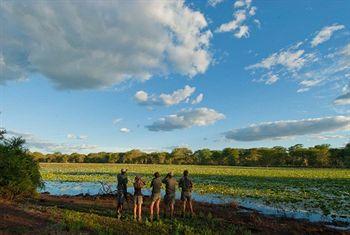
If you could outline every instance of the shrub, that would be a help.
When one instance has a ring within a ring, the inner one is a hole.
[[[36,192],[37,188],[43,187],[41,176],[39,170],[39,164],[28,154],[27,149],[24,148],[25,140],[20,137],[18,138],[13,137],[7,140],[4,136],[5,132],[0,130],[0,196],[7,199],[12,200],[16,198],[20,198],[33,196]]]

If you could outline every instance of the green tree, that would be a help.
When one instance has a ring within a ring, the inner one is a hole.
[[[11,200],[15,198],[32,196],[35,194],[38,187],[43,187],[41,176],[39,170],[39,166],[38,162],[33,159],[29,154],[27,150],[24,146],[25,140],[20,137],[14,137],[7,139],[4,137],[5,131],[2,130],[0,133],[0,196]]]
[[[200,149],[202,150],[197,150],[194,155],[197,164],[205,165],[209,164],[212,160],[212,154],[213,154],[211,150],[209,149]]]
[[[238,165],[240,164],[239,157],[239,151],[238,149],[230,148],[224,148],[222,152],[222,156],[225,158],[229,165]]]
[[[177,164],[191,164],[193,163],[192,152],[190,149],[186,148],[182,147],[184,148],[175,148],[171,153],[172,163]]]

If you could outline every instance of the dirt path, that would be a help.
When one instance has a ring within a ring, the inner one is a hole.
[[[42,194],[39,199],[31,200],[15,204],[13,203],[1,202],[0,207],[0,233],[5,231],[10,234],[13,233],[35,233],[38,231],[49,231],[54,228],[55,222],[50,214],[44,210],[37,208],[49,208],[54,207],[82,212],[95,213],[102,216],[111,217],[116,216],[110,213],[114,213],[114,198],[110,196],[97,197],[93,196],[54,196]],[[255,212],[244,210],[233,204],[217,205],[204,203],[194,202],[194,209],[198,216],[210,216],[214,218],[218,218],[229,223],[243,227],[251,230],[253,234],[350,234],[350,232],[338,231],[329,228],[322,224],[285,218],[280,218],[264,216]],[[125,207],[125,213],[131,214],[132,203],[130,202]],[[148,201],[146,198],[146,204],[143,209],[145,219],[148,215]],[[176,215],[179,216],[180,211],[176,209]],[[177,205],[181,202],[176,201]]]

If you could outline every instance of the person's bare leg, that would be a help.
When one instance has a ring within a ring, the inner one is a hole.
[[[186,201],[185,199],[182,203],[183,203],[182,207],[183,205],[182,212],[182,216],[185,216],[186,206]]]
[[[137,218],[137,205],[135,202],[133,210],[133,217],[135,221]]]
[[[157,199],[156,204],[156,210],[157,216],[157,220],[159,220],[160,216],[160,199]]]
[[[150,221],[152,222],[153,221],[154,207],[155,202],[153,200],[150,205]]]
[[[141,222],[142,222],[142,204],[141,202],[138,206],[138,221]]]
[[[189,205],[191,214],[193,217],[194,214],[192,202],[192,200],[189,200]]]
[[[122,210],[123,208],[123,204],[118,203],[117,208],[117,218],[120,219],[121,217]]]
[[[174,205],[172,202],[170,205],[170,217],[173,218],[174,214]]]

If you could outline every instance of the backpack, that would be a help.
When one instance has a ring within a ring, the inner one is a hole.
[[[134,187],[140,189],[138,188],[142,188],[144,186],[144,182],[142,180],[138,180],[134,183]]]
[[[183,178],[183,182],[182,186],[184,187],[182,187],[184,191],[191,191],[193,186],[192,181],[186,177]]]

